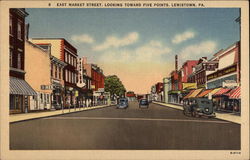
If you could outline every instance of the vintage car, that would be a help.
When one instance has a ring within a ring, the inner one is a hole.
[[[194,117],[198,117],[205,116],[210,118],[215,117],[214,108],[213,110],[213,105],[212,101],[206,98],[191,98],[189,99],[185,99],[183,103],[183,111],[184,115],[190,115]]]

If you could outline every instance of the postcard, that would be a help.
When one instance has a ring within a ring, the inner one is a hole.
[[[247,1],[138,1],[63,1],[1,1],[1,33],[0,80],[1,94],[0,98],[1,106],[1,160],[15,159],[21,160],[48,159],[182,159],[249,159],[249,15],[249,10]]]

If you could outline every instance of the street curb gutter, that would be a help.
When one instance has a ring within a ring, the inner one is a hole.
[[[65,109],[64,113],[60,112],[61,113],[50,114],[53,112],[58,112],[62,110],[47,112],[42,114],[43,113],[28,113],[20,115],[10,115],[9,118],[9,123],[14,123],[24,121],[37,119],[41,119],[41,118],[57,116],[62,115],[74,113],[85,111],[91,110],[104,108],[114,106],[112,105],[107,105],[103,106],[96,106],[87,108],[83,108],[83,110],[78,110],[70,112],[69,113],[68,109]],[[34,115],[33,117],[28,114],[32,114]],[[75,109],[70,109],[73,110]],[[47,113],[47,115],[45,114]]]
[[[227,114],[215,113],[216,115],[216,117],[214,118],[219,119],[235,123],[240,124],[241,124],[241,118],[240,116],[236,116]],[[175,109],[182,110],[184,109],[180,106],[172,104],[166,103],[157,102],[153,102],[153,103],[168,107]]]

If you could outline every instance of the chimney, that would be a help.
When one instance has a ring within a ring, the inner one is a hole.
[[[83,57],[82,63],[85,64],[87,64],[87,57]]]
[[[175,69],[177,72],[178,68],[178,57],[179,56],[175,55]]]
[[[29,36],[29,25],[30,27],[29,23],[25,25],[25,39],[28,40]]]

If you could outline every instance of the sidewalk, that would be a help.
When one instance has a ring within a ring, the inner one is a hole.
[[[216,112],[215,115],[216,113],[216,118],[219,119],[225,120],[228,121],[235,123],[241,124],[241,116],[232,114],[233,113],[220,113]],[[177,105],[166,103],[157,102],[153,102],[153,103],[165,106],[176,109],[181,110],[183,110],[183,107],[179,105]]]
[[[96,106],[79,108],[73,109],[75,108],[61,110],[50,111],[42,112],[26,113],[17,114],[13,114],[9,116],[9,121],[10,123],[22,121],[34,119],[46,117],[60,115],[72,113],[79,112],[87,110],[91,110],[100,108],[109,107],[113,105],[103,105],[101,106]]]

